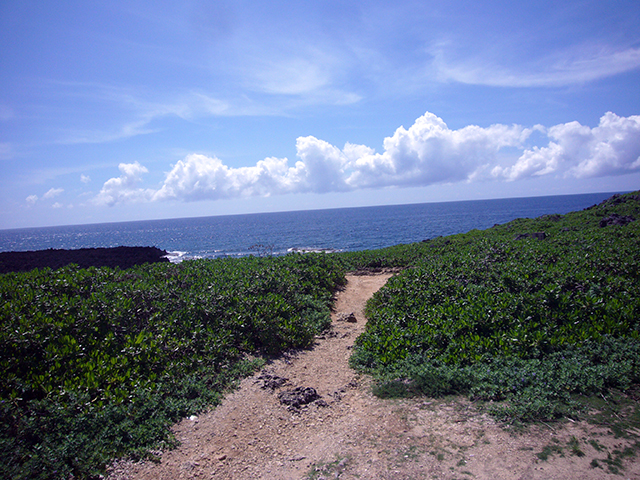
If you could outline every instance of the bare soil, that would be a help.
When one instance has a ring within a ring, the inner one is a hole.
[[[634,457],[621,459],[622,467],[615,465],[616,455],[630,445],[631,440],[616,438],[606,429],[579,422],[527,427],[523,432],[507,429],[486,415],[474,404],[463,398],[383,400],[370,394],[370,379],[356,373],[347,366],[355,338],[365,329],[363,310],[366,300],[386,282],[391,274],[363,276],[350,275],[345,289],[338,293],[330,332],[318,339],[313,348],[272,362],[254,376],[243,380],[237,390],[227,396],[220,406],[196,418],[185,419],[173,428],[181,444],[177,449],[160,453],[160,462],[118,462],[110,467],[110,480],[245,479],[460,479],[494,480],[513,479],[640,479],[640,462]],[[280,403],[278,394],[298,387],[312,387],[321,399],[296,408]]]

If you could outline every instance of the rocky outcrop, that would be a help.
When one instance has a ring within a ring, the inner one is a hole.
[[[28,271],[37,268],[47,268],[57,269],[70,264],[77,264],[80,268],[99,267],[105,266],[113,268],[117,267],[124,269],[146,263],[168,262],[166,251],[153,247],[134,247],[121,246],[110,248],[86,248],[74,250],[54,249],[20,252],[0,252],[0,273]]]
[[[519,234],[514,237],[514,240],[519,240],[527,238],[534,238],[539,240],[543,240],[547,237],[545,232],[533,232],[531,233]]]
[[[615,214],[615,213],[602,219],[599,223],[599,227],[603,228],[612,225],[617,225],[624,226],[636,220],[630,216]]]

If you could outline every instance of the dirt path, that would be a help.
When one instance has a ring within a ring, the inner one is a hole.
[[[261,372],[242,381],[239,389],[228,396],[220,406],[196,419],[185,419],[175,427],[175,434],[182,444],[178,449],[163,453],[160,463],[120,463],[112,466],[110,480],[207,479],[359,479],[565,479],[640,478],[640,463],[626,463],[621,476],[610,474],[604,462],[595,467],[592,460],[607,458],[607,453],[624,449],[626,443],[585,424],[532,428],[525,434],[508,433],[466,400],[382,400],[370,395],[368,378],[358,375],[347,366],[354,340],[364,329],[363,307],[367,299],[389,279],[389,274],[349,277],[346,289],[338,294],[332,329],[313,349],[270,364]],[[312,387],[321,398],[293,409],[280,402],[279,395],[298,387]],[[546,447],[550,455],[545,462],[537,456]],[[345,320],[350,313],[355,313],[356,323]]]

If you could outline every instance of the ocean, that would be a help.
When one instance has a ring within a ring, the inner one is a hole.
[[[52,227],[0,230],[0,251],[24,251],[48,249],[73,249],[95,247],[136,246],[154,246],[172,253],[170,258],[174,263],[185,259],[248,255],[262,253],[282,254],[292,251],[354,251],[380,248],[480,229],[484,229],[519,218],[534,218],[544,214],[564,214],[594,205],[609,197],[612,193],[587,194],[449,202],[250,214]]]

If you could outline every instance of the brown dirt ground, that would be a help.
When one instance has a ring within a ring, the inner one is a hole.
[[[259,373],[242,381],[238,389],[227,396],[221,405],[197,418],[185,419],[174,427],[174,433],[181,444],[177,449],[163,452],[159,463],[117,462],[109,468],[109,480],[252,479],[457,479],[497,480],[516,479],[640,479],[640,463],[635,459],[625,461],[619,475],[612,474],[604,461],[609,453],[624,449],[631,441],[616,438],[605,429],[578,422],[530,427],[523,431],[508,430],[483,413],[472,403],[462,398],[385,400],[374,397],[370,392],[370,379],[356,373],[347,366],[354,340],[364,329],[363,307],[367,299],[387,281],[390,273],[364,276],[349,275],[347,287],[337,295],[332,330],[317,341],[313,349],[271,362]],[[324,407],[315,402],[292,412],[278,401],[278,392],[295,387],[313,387],[326,403]],[[287,378],[287,384],[274,390],[262,388],[265,383],[257,377],[264,374]],[[339,321],[340,314],[355,313],[357,323]],[[551,453],[545,462],[537,456],[546,446]],[[568,443],[573,437],[578,441],[576,451]],[[599,467],[591,466],[594,459],[599,460]]]

